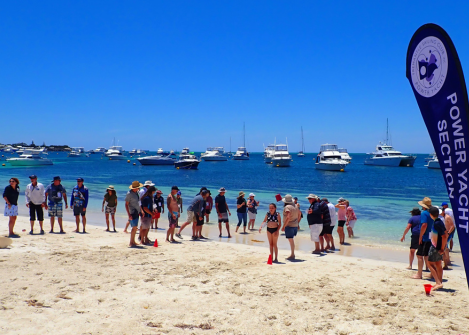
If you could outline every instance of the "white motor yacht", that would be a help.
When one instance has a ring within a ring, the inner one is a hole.
[[[376,151],[372,153],[369,153],[365,160],[364,164],[367,165],[385,166],[396,167],[413,167],[415,161],[417,157],[412,155],[404,155],[399,151],[395,150],[391,145],[384,144],[380,142],[376,147]]]
[[[237,151],[233,157],[234,160],[248,160],[250,159],[249,154],[246,149],[245,147],[239,147]]]
[[[315,165],[316,169],[330,171],[343,171],[349,162],[343,159],[342,158],[337,146],[338,145],[332,144],[324,144],[321,145],[319,154],[317,155]]]
[[[347,150],[348,149],[343,148],[339,148],[338,150],[340,154],[342,159],[350,163],[351,163],[352,158],[349,154]]]
[[[177,158],[173,150],[169,152],[165,152],[153,156],[149,156],[141,157],[137,159],[142,165],[172,165],[176,162]]]
[[[427,160],[427,165],[424,165],[428,168],[431,169],[441,169],[438,158],[436,154],[437,153],[433,153],[433,154],[431,158]]]
[[[104,154],[106,153],[106,149],[103,147],[97,147],[99,148],[90,151],[91,154]]]
[[[134,149],[130,151],[129,154],[132,155],[142,155],[146,154],[146,151],[139,149]]]
[[[45,158],[41,157],[45,150],[38,150],[28,149],[24,150],[23,154],[18,157],[6,159],[8,163],[13,166],[34,166],[49,165],[53,165],[52,160]]]
[[[106,151],[105,156],[109,158],[109,160],[124,160],[128,158],[124,156],[122,146],[112,146]]]
[[[157,154],[163,154],[164,152],[165,151],[161,148],[160,147],[157,151]]]
[[[89,154],[86,153],[83,147],[72,147],[72,151],[70,153],[69,151],[68,157],[75,158],[85,157],[89,157]]]
[[[17,151],[18,149],[9,145],[7,146],[6,146],[1,150],[4,152],[9,153],[13,153]]]
[[[266,147],[265,146],[264,153],[264,159],[265,163],[270,164],[272,164],[272,157],[274,153],[275,149],[275,145],[274,145],[271,144]]]
[[[205,161],[227,161],[228,159],[229,158],[225,155],[224,148],[222,147],[212,147],[214,148],[208,147],[210,148],[207,148],[206,152],[201,155],[201,158]]]
[[[188,147],[184,147],[186,148],[183,148],[180,154],[181,155],[190,154],[190,151]]]
[[[290,167],[292,159],[292,158],[288,151],[288,145],[284,144],[276,144],[274,147],[274,151],[271,158],[272,163],[274,167]]]

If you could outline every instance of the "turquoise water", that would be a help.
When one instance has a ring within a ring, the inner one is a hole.
[[[56,175],[60,175],[64,186],[69,193],[75,184],[76,177],[83,177],[90,192],[89,213],[101,216],[101,206],[106,187],[113,184],[116,188],[119,200],[118,213],[118,225],[122,226],[126,220],[123,200],[128,187],[133,180],[143,181],[151,180],[167,195],[172,185],[176,185],[182,190],[185,207],[202,186],[209,187],[214,197],[221,186],[225,187],[228,191],[226,195],[228,203],[234,214],[236,199],[239,191],[243,191],[247,194],[253,192],[261,203],[259,213],[265,213],[269,203],[275,202],[275,194],[298,196],[303,210],[309,204],[305,198],[310,192],[327,198],[334,203],[340,196],[348,199],[354,208],[358,218],[355,228],[356,238],[353,243],[371,244],[402,245],[399,241],[408,219],[410,208],[417,206],[417,202],[426,196],[430,197],[437,206],[448,199],[441,171],[424,168],[426,155],[418,155],[414,168],[398,168],[367,166],[363,165],[365,154],[353,154],[353,163],[347,166],[346,172],[335,172],[319,171],[314,168],[315,154],[307,154],[305,158],[298,158],[295,154],[291,168],[278,168],[265,164],[260,153],[251,154],[251,161],[203,162],[199,165],[199,170],[177,170],[172,166],[144,166],[129,157],[131,163],[124,161],[110,161],[98,155],[93,155],[89,158],[67,158],[65,153],[50,153],[48,157],[54,161],[54,166],[36,167],[12,167],[4,161],[8,155],[3,153],[2,163],[6,163],[5,167],[0,167],[0,188],[6,186],[9,178],[14,177],[19,178],[23,191],[30,174],[37,174],[41,183],[46,184]],[[20,215],[27,215],[26,207],[20,206]],[[230,224],[235,225],[235,213]],[[304,219],[303,226],[307,225]]]

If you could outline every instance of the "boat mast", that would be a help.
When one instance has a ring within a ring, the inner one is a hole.
[[[388,117],[387,119],[387,123],[386,138],[386,145],[389,145],[388,140],[389,142],[389,137],[388,139],[389,134],[389,130]]]
[[[243,122],[243,138],[244,138],[243,142],[243,146],[246,147],[245,144],[245,122]]]

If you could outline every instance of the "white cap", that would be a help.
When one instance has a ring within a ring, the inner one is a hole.
[[[251,196],[255,197],[255,194],[254,193],[250,193],[249,196],[250,198]]]

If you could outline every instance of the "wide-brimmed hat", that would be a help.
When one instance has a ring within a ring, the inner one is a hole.
[[[421,214],[421,210],[417,207],[415,207],[409,212],[413,215],[417,215]]]
[[[337,202],[341,202],[347,200],[342,197],[340,197],[337,201]]]
[[[254,193],[250,193],[249,196],[249,197],[253,196],[251,197],[255,197],[255,194]]]
[[[320,198],[316,195],[314,194],[310,194],[305,198],[310,199],[318,199]]]
[[[288,194],[281,200],[285,203],[293,203],[293,199],[291,195]]]
[[[142,185],[144,184],[142,184],[137,181],[133,181],[131,185],[130,184],[129,189],[138,189],[144,186]]]
[[[153,184],[152,181],[148,180],[147,182],[146,180],[143,186],[155,186],[154,182]]]
[[[240,191],[239,194],[238,198],[243,196],[246,194],[242,191]]]
[[[115,189],[113,185],[109,185],[107,189],[106,190],[116,191],[115,190]]]
[[[221,193],[222,192],[226,192],[226,189],[223,187],[221,187],[218,192]]]
[[[159,194],[163,194],[164,193],[160,190],[156,190],[158,191],[155,193]]]
[[[431,207],[432,207],[431,199],[428,197],[424,197],[424,199],[423,200],[418,202],[419,205],[424,208],[429,209]]]

